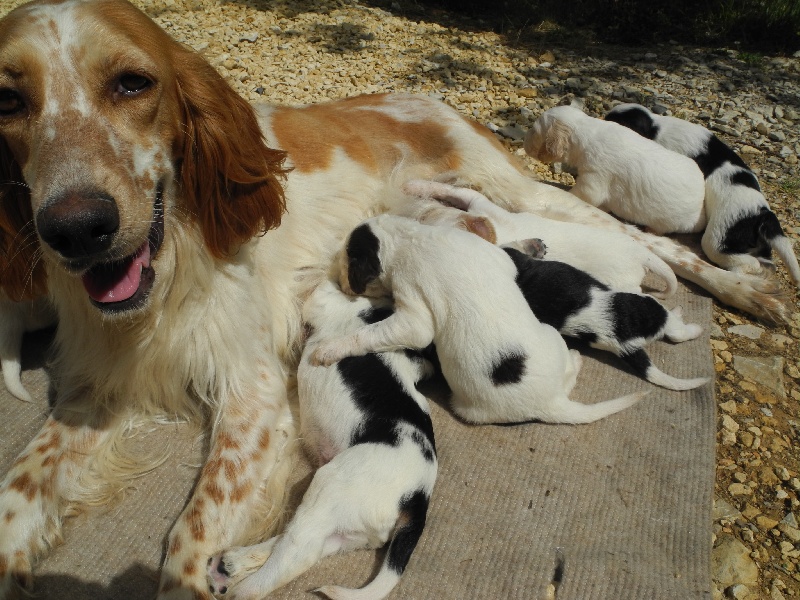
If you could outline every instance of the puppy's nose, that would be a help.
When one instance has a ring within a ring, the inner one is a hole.
[[[65,258],[87,258],[106,250],[111,246],[115,234],[119,228],[119,213],[114,199],[107,195],[95,192],[91,193],[71,192],[53,199],[37,213],[36,226],[43,241]]]

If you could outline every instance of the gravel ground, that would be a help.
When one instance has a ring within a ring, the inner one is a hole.
[[[623,48],[590,43],[581,35],[560,31],[548,36],[549,24],[511,28],[513,35],[502,36],[489,31],[485,23],[423,8],[413,2],[358,2],[354,0],[280,1],[138,0],[134,2],[146,10],[172,35],[204,53],[241,94],[250,100],[295,104],[341,98],[359,93],[398,91],[431,94],[496,130],[511,151],[523,156],[521,136],[542,111],[577,97],[584,100],[586,111],[598,117],[619,101],[639,101],[659,112],[702,122],[740,152],[759,176],[767,196],[790,238],[800,238],[800,138],[800,58],[764,57],[728,49],[688,47],[672,43],[644,48]],[[798,356],[800,313],[787,328],[765,326],[738,312],[716,306],[712,336],[719,415],[716,486],[714,572],[716,598],[767,599],[800,598],[800,530],[796,519],[800,514],[800,362]],[[556,165],[549,167],[526,158],[529,168],[544,179],[571,185],[572,177]],[[777,273],[799,308],[796,296],[781,266]],[[21,2],[0,0],[0,15]]]

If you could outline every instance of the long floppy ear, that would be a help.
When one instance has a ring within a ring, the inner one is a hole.
[[[570,126],[558,120],[553,120],[553,122],[546,132],[545,141],[545,147],[548,154],[558,160],[565,158],[569,148],[570,138],[572,131]]]
[[[14,158],[4,139],[0,136],[0,288],[13,300],[31,299],[46,293],[46,276],[40,256],[40,248],[33,222],[29,190],[23,179],[20,167]]]
[[[366,291],[367,285],[378,277],[381,272],[381,264],[379,256],[380,242],[367,224],[362,224],[353,230],[348,240],[346,248],[348,271],[348,283],[354,294],[362,294]]]
[[[287,172],[283,165],[286,155],[283,151],[268,148],[252,107],[197,53],[176,45],[173,55],[180,107],[181,131],[176,150],[182,158],[180,173],[186,209],[200,224],[207,246],[214,256],[221,258],[235,254],[242,243],[278,225],[285,207],[282,182]]]
[[[493,244],[497,243],[497,237],[495,228],[492,222],[487,217],[466,214],[459,217],[456,227],[466,231],[477,235],[487,241]]]

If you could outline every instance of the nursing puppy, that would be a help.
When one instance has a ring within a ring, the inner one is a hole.
[[[703,331],[699,325],[683,323],[679,307],[670,312],[653,298],[642,294],[614,291],[586,273],[563,262],[540,260],[513,247],[504,247],[518,270],[516,281],[531,309],[539,320],[554,327],[563,335],[583,340],[593,347],[613,353],[623,359],[638,374],[652,383],[673,390],[686,390],[695,388],[706,383],[709,378],[679,379],[666,374],[657,368],[643,349],[645,345],[665,337],[675,343],[695,339]]]
[[[395,314],[380,322],[362,327],[353,333],[320,343],[310,356],[312,364],[329,365],[345,357],[406,348],[419,349],[435,343],[441,370],[452,391],[452,409],[464,420],[475,423],[494,423],[536,420],[555,423],[589,423],[637,403],[644,394],[635,394],[586,406],[567,398],[575,384],[581,361],[579,353],[569,351],[558,331],[536,319],[515,282],[517,267],[504,251],[472,234],[455,228],[430,226],[400,216],[384,215],[365,221],[350,234],[340,258],[340,282],[345,292],[373,296],[394,296]]]
[[[648,228],[658,234],[699,232],[706,226],[706,215],[703,201],[705,193],[703,175],[695,163],[683,155],[668,150],[619,125],[591,117],[571,106],[560,106],[545,111],[526,134],[524,148],[530,156],[544,162],[565,162],[577,168],[579,174],[575,185],[570,192],[593,206],[605,208],[619,217]]]
[[[431,373],[432,367],[418,355],[402,352],[388,352],[343,358],[333,369],[312,365],[307,357],[323,342],[350,333],[369,323],[376,323],[392,314],[391,302],[345,295],[334,283],[325,280],[313,293],[303,308],[303,318],[310,332],[298,371],[301,437],[320,466],[286,532],[254,547],[232,548],[212,558],[208,571],[213,593],[236,599],[261,598],[303,573],[320,559],[333,553],[366,547],[375,548],[390,542],[381,570],[371,583],[358,591],[329,585],[316,590],[335,600],[384,598],[398,582],[422,533],[437,471],[433,429],[425,397],[415,389],[415,384]]]
[[[677,288],[677,281],[673,270],[661,259],[629,236],[618,232],[540,217],[531,213],[512,213],[500,207],[478,191],[433,181],[412,180],[404,183],[403,190],[407,194],[446,203],[455,208],[433,205],[425,202],[403,203],[402,213],[423,223],[456,226],[480,235],[492,243],[505,244],[518,240],[533,238],[543,239],[547,247],[546,260],[561,261],[585,272],[610,287],[620,291],[641,292],[642,281],[649,270],[665,283],[664,291],[653,291],[652,295],[663,298],[673,295]],[[482,223],[479,219],[488,219],[488,225]]]
[[[702,241],[702,248],[710,260],[729,270],[757,274],[761,273],[763,264],[771,265],[771,256],[773,249],[785,264],[795,285],[800,285],[800,268],[790,239],[785,236],[777,217],[770,209],[754,173],[734,151],[704,126],[673,117],[656,115],[639,104],[622,104],[615,107],[604,118],[627,127],[644,137],[653,140],[668,149],[682,154],[695,161],[705,177],[705,200],[708,222]]]
[[[5,385],[9,392],[17,398],[27,402],[32,401],[31,395],[24,387],[21,381],[21,352],[24,333],[46,328],[57,322],[54,310],[47,299],[43,297],[28,301],[16,302],[8,298],[6,294],[0,291],[0,362]]]

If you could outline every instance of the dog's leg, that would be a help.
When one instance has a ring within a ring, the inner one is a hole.
[[[265,542],[251,546],[229,548],[223,552],[212,557],[208,563],[207,573],[210,585],[216,595],[227,594],[228,589],[246,577],[258,571],[271,555],[276,543],[282,538],[278,535]]]
[[[106,414],[99,416],[100,410],[93,406],[57,406],[38,434],[18,457],[0,484],[0,600],[21,597],[20,589],[28,589],[32,586],[31,563],[59,538],[62,518],[71,505],[101,491],[92,486],[93,479],[88,476],[94,468],[101,470],[103,457],[122,428],[121,420]]]
[[[398,298],[396,312],[382,321],[362,327],[353,333],[340,338],[323,342],[314,350],[309,359],[312,364],[328,366],[346,357],[363,355],[372,352],[382,352],[406,349],[421,349],[426,347],[433,341],[434,331],[432,316],[425,306],[414,310],[403,306]]]
[[[295,438],[286,395],[285,382],[275,358],[264,355],[257,363],[256,381],[239,385],[236,389],[239,393],[226,398],[221,406],[212,436],[209,456],[201,472],[192,496],[170,533],[165,561],[162,571],[158,600],[211,600],[206,577],[207,560],[215,553],[225,548],[262,539],[269,524],[273,525],[282,515],[274,514],[283,504],[287,478],[291,469],[291,454],[286,446]]]

